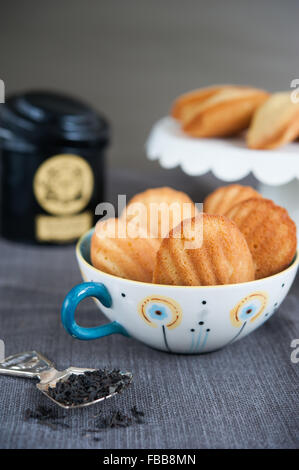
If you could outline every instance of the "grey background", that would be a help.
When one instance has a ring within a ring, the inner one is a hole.
[[[110,155],[111,166],[151,168],[158,164],[145,162],[144,153],[144,142],[152,125],[156,119],[166,114],[173,99],[184,91],[209,84],[227,82],[249,84],[273,90],[288,89],[292,79],[299,76],[299,2],[295,0],[243,0],[209,1],[195,0],[87,0],[55,0],[49,1],[29,0],[22,2],[17,0],[1,1],[0,20],[0,77],[5,81],[8,93],[35,87],[62,90],[78,95],[106,113],[111,120],[114,132],[114,140]]]

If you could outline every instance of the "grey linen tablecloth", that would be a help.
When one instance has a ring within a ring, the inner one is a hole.
[[[32,380],[0,376],[0,448],[148,448],[152,449],[213,448],[298,448],[298,365],[291,362],[291,341],[299,336],[298,304],[299,296],[299,278],[276,315],[258,330],[244,339],[217,352],[199,356],[172,355],[153,350],[134,340],[116,335],[90,342],[82,342],[69,337],[60,323],[60,306],[67,291],[81,279],[74,255],[74,247],[35,247],[21,245],[2,240],[0,244],[0,338],[5,340],[7,355],[32,349],[41,351],[61,368],[73,365],[99,368],[108,365],[132,371],[134,375],[134,385],[123,394],[95,407],[69,412],[64,421],[71,427],[54,429],[31,420],[26,421],[24,415],[27,408],[35,410],[37,405],[53,406],[36,388]],[[109,199],[114,201],[118,192],[132,194],[149,186],[167,184],[185,190],[198,201],[217,181],[211,176],[199,179],[191,179],[177,170],[167,172],[156,170],[142,175],[129,171],[112,172],[109,178]],[[101,430],[96,441],[92,433],[83,436],[85,429],[92,427],[95,415],[101,411],[104,416],[118,408],[128,414],[134,405],[145,413],[144,423],[124,428]],[[78,320],[87,326],[107,322],[91,300],[87,300],[79,307]]]

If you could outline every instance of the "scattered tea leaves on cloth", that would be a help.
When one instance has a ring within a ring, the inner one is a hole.
[[[58,429],[59,427],[64,428],[68,428],[70,427],[67,423],[63,422],[65,415],[58,415],[55,409],[39,405],[35,410],[26,409],[25,414],[25,420],[27,421],[32,420],[36,420],[40,424],[46,425],[54,430]]]

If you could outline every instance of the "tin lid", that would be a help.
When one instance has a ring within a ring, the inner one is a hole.
[[[41,145],[65,145],[78,147],[87,146],[93,147],[98,146],[102,147],[108,144],[110,137],[109,133],[110,129],[107,119],[82,102],[68,95],[46,91],[31,91],[9,97],[5,104],[0,104],[0,139],[4,147],[15,148],[23,147],[25,149]]]

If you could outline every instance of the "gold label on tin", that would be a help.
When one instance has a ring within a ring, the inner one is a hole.
[[[35,174],[33,182],[33,188],[36,199],[42,208],[49,213],[55,215],[68,215],[77,213],[84,209],[90,200],[92,195],[94,184],[94,179],[92,170],[87,161],[77,155],[71,154],[61,154],[52,157],[43,162],[38,169]]]
[[[93,221],[92,213],[88,211],[81,213],[82,214],[60,217],[62,216],[52,216],[38,215],[35,220],[36,230],[36,238],[40,241],[62,242],[74,240],[80,237],[85,232],[91,228]]]

